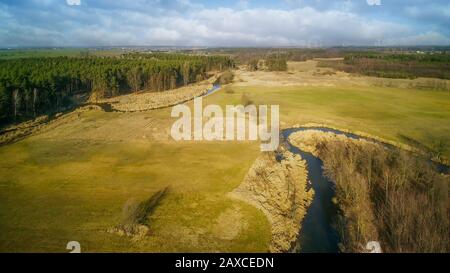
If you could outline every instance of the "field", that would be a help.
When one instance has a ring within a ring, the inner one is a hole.
[[[353,131],[360,131],[390,140],[402,142],[402,135],[412,138],[428,146],[432,146],[433,140],[442,138],[446,143],[450,143],[450,125],[448,121],[450,117],[450,93],[445,91],[431,91],[409,90],[395,88],[363,87],[261,87],[234,87],[235,94],[230,96],[237,102],[244,93],[259,104],[279,104],[282,123],[285,127],[308,123],[328,124]],[[446,156],[450,158],[450,151],[446,151]]]
[[[427,90],[393,87],[378,87],[378,81],[384,80],[388,82],[393,80],[367,77],[361,77],[339,72],[331,76],[326,76],[327,69],[316,69],[314,61],[304,63],[294,63],[290,65],[291,70],[287,73],[275,73],[263,72],[238,74],[239,81],[231,87],[234,93],[230,94],[223,92],[217,95],[217,100],[224,105],[228,100],[238,104],[244,92],[257,104],[280,104],[281,125],[286,128],[299,124],[313,123],[324,124],[354,131],[362,132],[396,142],[403,142],[406,136],[431,148],[436,140],[441,140],[449,146],[450,140],[450,92],[446,91]],[[450,149],[445,150],[445,157],[450,159]],[[399,80],[398,84],[391,84],[400,86],[409,80]]]
[[[109,113],[94,111],[82,113],[78,120],[7,146],[0,147],[0,252],[18,251],[63,252],[68,241],[80,241],[84,252],[136,251],[149,252],[195,251],[206,252],[267,252],[270,239],[270,226],[263,213],[248,204],[231,198],[227,194],[240,185],[247,171],[260,153],[256,142],[185,142],[177,143],[169,138],[170,127],[174,119],[170,119],[170,109],[135,113]],[[314,62],[292,63],[288,72],[253,72],[237,71],[235,82],[205,99],[204,104],[240,104],[244,93],[257,104],[280,104],[282,128],[312,122],[366,133],[402,143],[405,135],[431,147],[438,138],[450,144],[450,92],[399,88],[376,87],[373,83],[379,79],[364,77],[355,77],[342,72],[328,74],[329,69],[316,67]],[[108,229],[120,223],[123,205],[130,199],[144,200],[169,185],[170,190],[150,218],[150,236],[138,241],[108,233]],[[450,149],[443,154],[450,159]]]
[[[151,114],[127,115],[117,115],[98,112],[89,112],[81,117],[79,123],[60,127],[47,135],[41,135],[1,149],[1,157],[8,160],[1,163],[1,183],[0,228],[2,232],[0,247],[1,251],[40,251],[63,252],[68,239],[81,241],[85,251],[105,252],[116,251],[144,251],[148,252],[187,251],[264,251],[269,239],[267,222],[256,209],[241,202],[234,202],[225,195],[238,186],[258,153],[257,146],[245,143],[204,143],[196,144],[146,140],[142,138],[144,133],[121,128],[128,135],[118,135],[106,140],[103,135],[111,129],[119,127],[129,119],[139,119],[140,124],[133,124],[137,127],[148,125]],[[122,207],[129,199],[144,200],[154,193],[169,186],[171,190],[152,216],[150,225],[152,236],[147,240],[136,242],[105,232],[121,222]],[[237,158],[239,151],[247,151]]]

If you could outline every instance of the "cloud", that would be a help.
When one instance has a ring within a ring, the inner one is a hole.
[[[0,47],[23,46],[81,46],[144,45],[203,46],[293,46],[374,45],[378,44],[391,45],[426,45],[430,44],[450,45],[448,30],[449,10],[439,9],[443,3],[428,4],[420,10],[419,0],[411,0],[409,5],[400,7],[399,0],[391,0],[388,5],[405,15],[392,17],[383,13],[383,16],[371,16],[373,10],[386,7],[389,2],[383,1],[380,7],[367,6],[366,0],[341,1],[337,0],[333,3],[350,3],[344,6],[322,8],[324,1],[316,0],[295,1],[298,5],[287,8],[280,7],[255,6],[256,1],[236,1],[227,7],[221,5],[209,6],[203,3],[185,0],[136,0],[132,1],[86,0],[79,8],[73,9],[66,3],[54,0],[36,1],[17,0],[0,4]],[[288,5],[295,5],[294,0],[289,0]],[[416,18],[421,23],[415,23]],[[427,24],[423,23],[425,17]]]
[[[381,1],[382,0],[366,0],[367,4],[371,6],[376,6],[374,5],[378,6],[382,4]]]
[[[66,3],[71,6],[80,6],[81,4],[81,0],[66,0]]]

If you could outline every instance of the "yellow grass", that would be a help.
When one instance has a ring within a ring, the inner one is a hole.
[[[138,113],[107,113],[97,110],[85,112],[53,128],[14,144],[0,147],[0,251],[64,252],[68,241],[80,241],[83,251],[94,252],[176,252],[180,251],[265,252],[270,248],[270,225],[263,213],[253,206],[228,197],[228,193],[238,187],[260,152],[258,142],[174,142],[169,135],[171,125],[175,119],[170,118],[170,109]],[[240,104],[244,93],[258,104],[280,104],[281,125],[285,127],[312,122],[363,132],[401,142],[399,135],[406,135],[428,145],[435,139],[442,138],[450,142],[450,92],[377,87],[346,75],[313,75],[316,68],[313,63],[299,64],[286,73],[252,72],[237,72],[235,84],[226,87],[235,92],[221,91],[205,98],[204,104]],[[149,219],[151,236],[138,242],[105,231],[120,223],[122,206],[129,199],[143,200],[169,185],[172,190]],[[450,158],[450,150],[445,155]]]

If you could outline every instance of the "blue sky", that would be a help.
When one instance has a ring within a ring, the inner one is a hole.
[[[450,1],[446,0],[255,0],[206,1],[202,0],[13,0],[0,0],[0,47],[33,46],[132,46],[159,45],[182,46],[324,46],[347,45],[450,45]]]

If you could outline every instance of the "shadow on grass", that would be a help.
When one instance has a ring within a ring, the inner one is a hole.
[[[149,198],[140,202],[137,202],[133,200],[130,200],[125,203],[123,210],[123,224],[127,224],[146,225],[148,224],[148,218],[155,210],[164,198],[166,197],[169,192],[169,187],[167,187],[162,190],[158,191]]]
[[[123,216],[122,223],[108,231],[115,234],[121,236],[127,236],[134,237],[134,239],[139,240],[144,237],[150,234],[149,219],[151,215],[161,203],[162,200],[166,197],[169,192],[170,188],[168,187],[155,193],[151,197],[140,202],[138,202],[132,199],[127,201],[124,205],[122,213]]]

